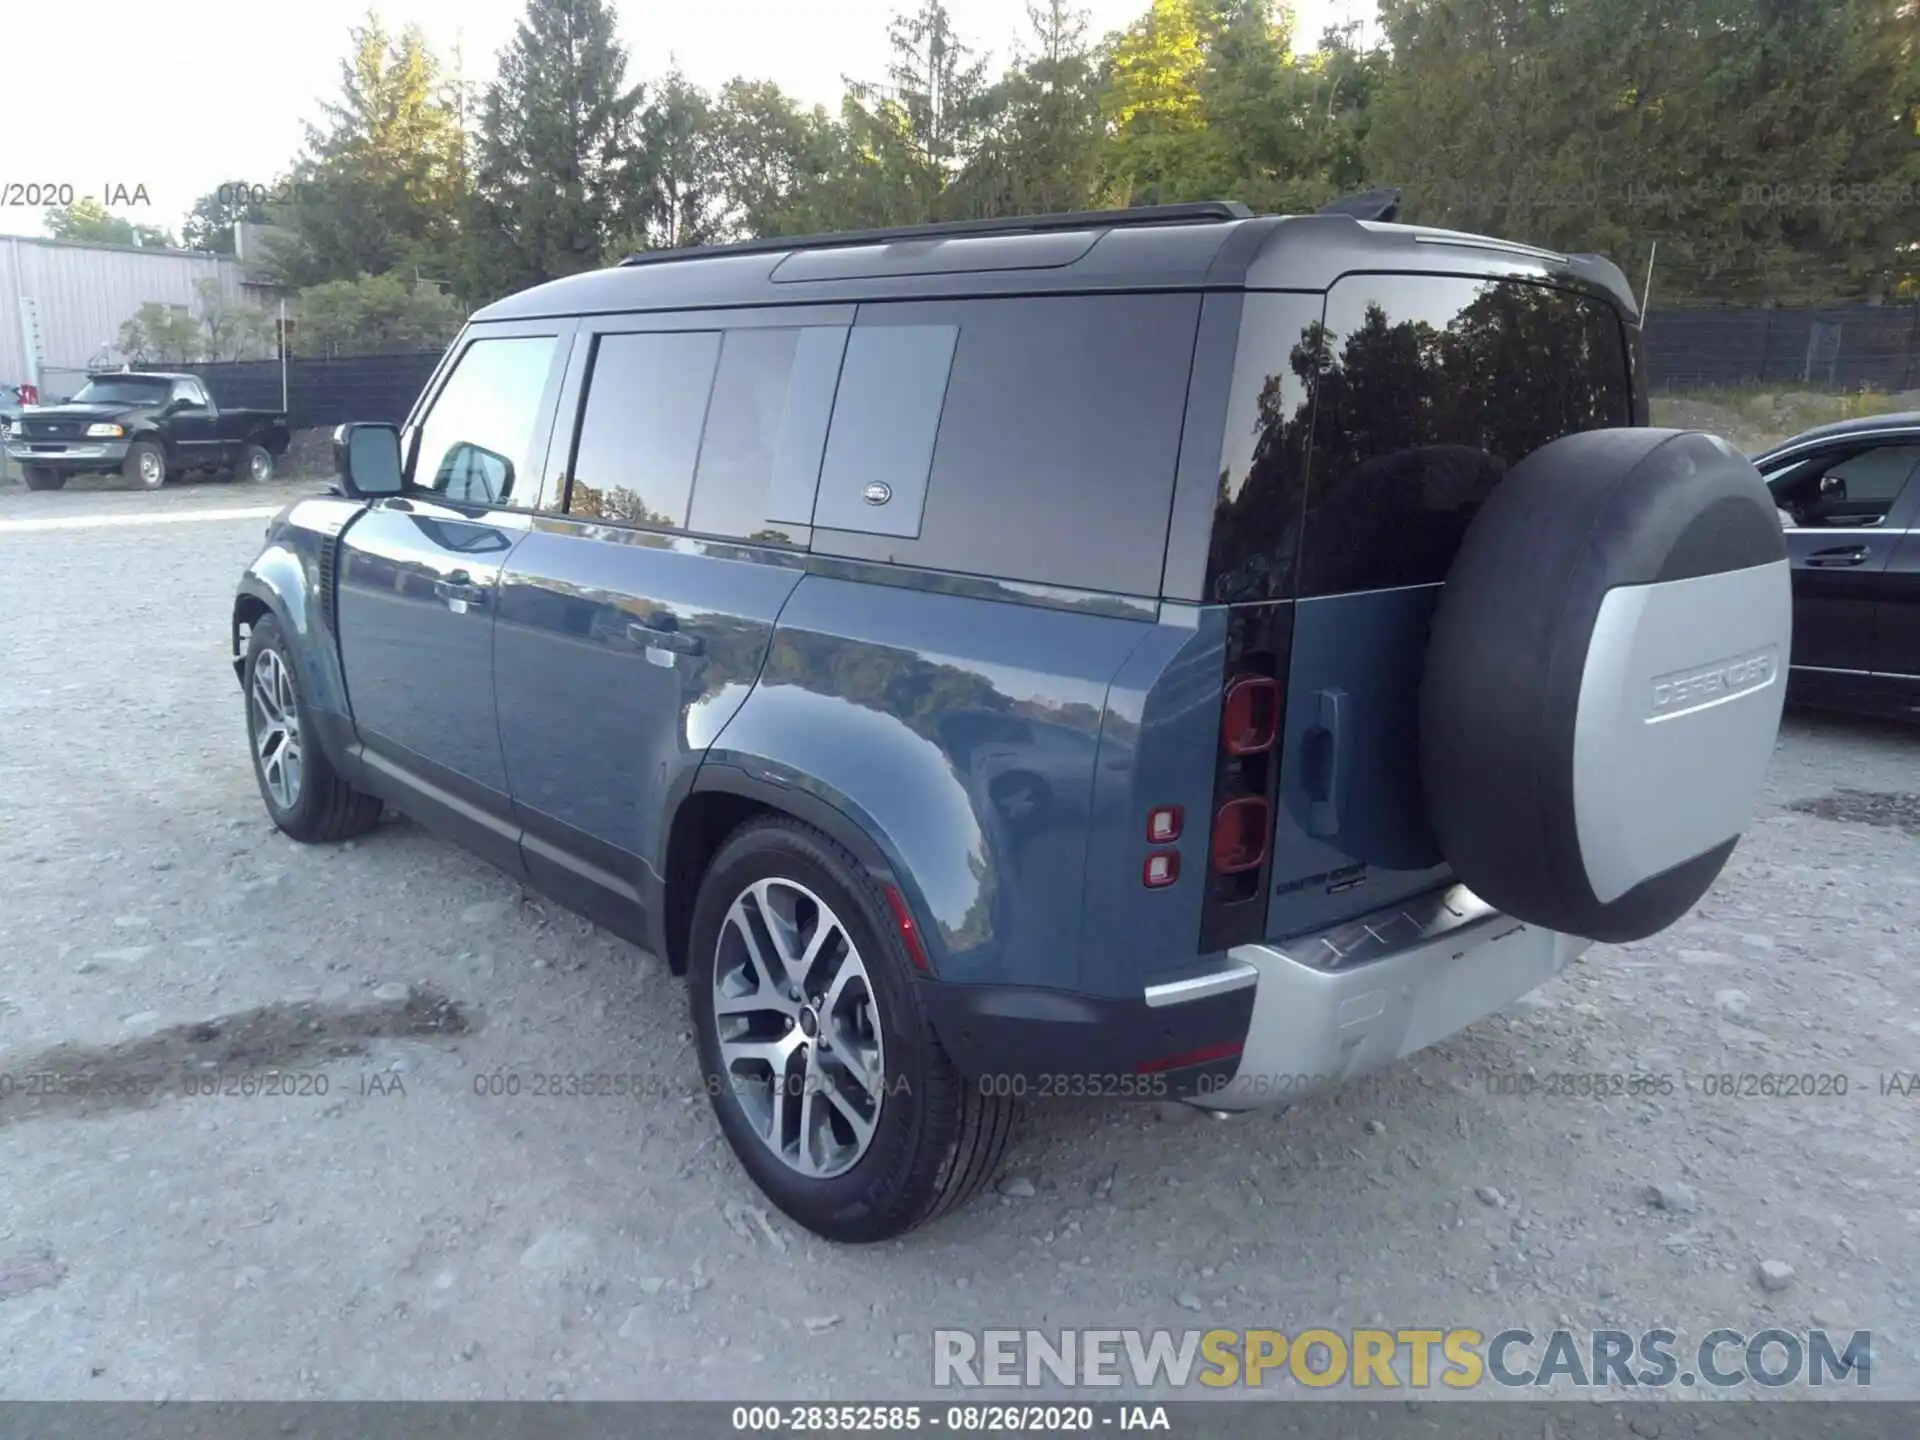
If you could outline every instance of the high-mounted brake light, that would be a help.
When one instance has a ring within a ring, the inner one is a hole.
[[[1222,744],[1228,755],[1243,756],[1264,752],[1275,743],[1280,709],[1280,690],[1276,681],[1270,677],[1253,675],[1237,678],[1227,689],[1222,708]]]

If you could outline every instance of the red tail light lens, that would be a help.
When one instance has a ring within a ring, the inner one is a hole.
[[[1246,797],[1227,802],[1215,815],[1211,838],[1211,864],[1216,873],[1233,874],[1256,869],[1265,861],[1271,831],[1270,806],[1264,798]]]
[[[1228,754],[1238,756],[1260,753],[1270,748],[1275,742],[1280,708],[1280,689],[1275,679],[1263,676],[1243,676],[1230,683],[1223,700],[1222,743]]]

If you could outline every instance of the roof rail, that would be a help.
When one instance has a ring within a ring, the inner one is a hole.
[[[768,236],[727,244],[638,252],[624,258],[619,265],[631,266],[700,257],[833,248],[914,240],[1034,233],[1091,228],[1226,221],[1252,218],[1254,212],[1238,201],[1205,201],[1201,202],[993,219],[980,219],[795,237]]]

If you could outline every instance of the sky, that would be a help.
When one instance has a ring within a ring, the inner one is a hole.
[[[14,4],[0,33],[0,234],[40,234],[47,189],[99,199],[123,218],[175,232],[196,198],[226,182],[269,184],[297,152],[322,100],[336,95],[350,28],[366,14],[368,0],[197,0],[157,25],[152,0],[86,0],[86,34],[118,39],[76,66],[74,15],[58,4]],[[887,22],[902,0],[616,0],[631,79],[645,80],[677,66],[709,89],[736,75],[772,79],[801,100],[837,105],[843,76],[880,80],[888,62]],[[469,79],[491,79],[498,51],[510,40],[525,0],[384,0],[376,7],[391,30],[417,22],[444,60],[459,45]],[[957,31],[999,69],[1025,30],[1025,0],[947,0]],[[1294,0],[1295,34],[1310,45],[1326,24],[1373,17],[1373,0]],[[1123,27],[1148,9],[1147,0],[1080,0],[1095,36]]]

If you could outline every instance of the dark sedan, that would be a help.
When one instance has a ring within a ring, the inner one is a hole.
[[[1754,458],[1780,509],[1792,566],[1795,605],[1789,695],[1797,703],[1910,717],[1920,716],[1920,472],[1920,411],[1836,423],[1812,429]]]

